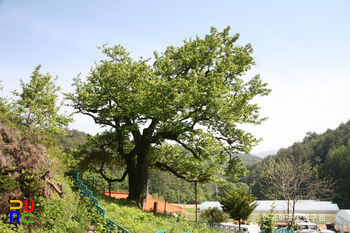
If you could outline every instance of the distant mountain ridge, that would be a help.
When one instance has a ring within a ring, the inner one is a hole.
[[[268,151],[267,151],[255,153],[253,155],[257,156],[261,158],[264,158],[269,155],[274,155],[279,151],[277,150],[270,150]]]
[[[260,161],[263,159],[259,157],[254,155],[248,154],[234,154],[238,157],[244,162],[245,162],[245,165],[251,164],[255,162]]]

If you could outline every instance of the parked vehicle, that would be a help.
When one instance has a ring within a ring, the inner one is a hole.
[[[335,233],[335,231],[329,230],[321,230],[317,224],[309,222],[300,222],[296,224],[296,227],[295,232],[308,233]]]

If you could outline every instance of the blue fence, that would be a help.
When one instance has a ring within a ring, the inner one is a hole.
[[[75,184],[80,190],[82,195],[85,197],[89,198],[90,200],[96,208],[99,213],[104,217],[105,215],[105,210],[100,206],[99,205],[99,201],[95,198],[93,196],[93,192],[88,189],[86,185],[84,185],[82,180],[79,179],[80,175],[81,177],[81,172],[75,171],[75,168],[72,169],[74,170],[65,174],[69,176],[70,176],[75,180]],[[108,229],[108,233],[115,232],[116,230],[119,232],[126,233],[130,233],[130,232],[109,218],[107,218],[106,221],[107,222],[106,227]]]

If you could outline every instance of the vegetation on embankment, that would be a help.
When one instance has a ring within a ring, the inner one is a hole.
[[[12,233],[17,232],[21,233],[34,232],[44,233],[79,232],[86,232],[90,224],[92,224],[96,227],[94,232],[103,232],[104,228],[103,226],[104,220],[94,208],[91,208],[91,204],[82,198],[72,184],[72,179],[58,175],[54,178],[65,186],[65,196],[62,198],[54,192],[52,199],[48,199],[43,197],[38,197],[34,205],[34,224],[11,224],[10,222],[9,215],[2,214],[0,221],[0,233]]]
[[[159,214],[155,214],[141,210],[130,202],[126,200],[119,200],[106,196],[100,192],[95,190],[93,193],[94,197],[99,200],[99,205],[106,210],[106,216],[108,217],[126,229],[131,232],[140,232],[144,233],[151,232],[156,232],[164,230],[167,230],[167,232],[177,232],[182,233],[188,231],[192,233],[206,232],[210,233],[221,232],[223,231],[208,227],[204,225],[200,227],[195,222],[189,221],[184,220],[184,215],[181,215],[177,218],[170,215]]]

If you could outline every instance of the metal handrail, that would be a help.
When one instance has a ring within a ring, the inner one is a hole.
[[[93,205],[101,215],[101,216],[105,217],[105,210],[100,206],[99,205],[99,201],[95,198],[93,196],[93,192],[87,188],[87,186],[83,184],[83,181],[79,179],[79,174],[82,172],[75,171],[75,169],[73,166],[73,171],[65,173],[67,174],[65,175],[71,176],[75,181],[74,183],[76,187],[80,190],[82,195],[85,197],[89,198]],[[113,232],[116,230],[120,231],[123,233],[130,233],[130,232],[109,218],[106,219],[107,224],[105,225],[107,229],[108,233]]]

